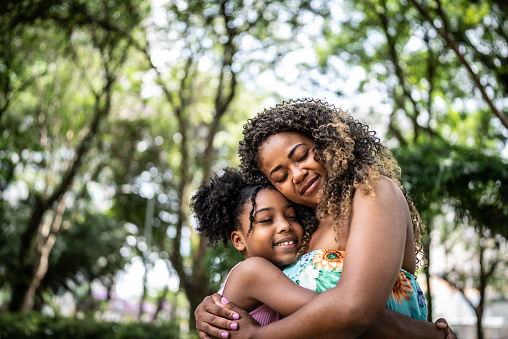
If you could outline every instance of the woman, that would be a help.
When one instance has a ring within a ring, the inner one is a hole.
[[[288,199],[302,205],[315,208],[320,222],[317,229],[302,247],[302,252],[310,251],[311,256],[319,250],[345,252],[343,266],[340,270],[324,272],[322,279],[335,279],[337,286],[322,293],[291,316],[264,327],[257,327],[251,322],[240,325],[240,332],[230,331],[231,336],[289,338],[354,338],[363,334],[378,337],[398,337],[387,333],[400,321],[400,316],[385,310],[401,270],[408,273],[408,286],[416,287],[414,278],[415,268],[425,265],[420,238],[421,220],[410,198],[405,194],[399,181],[400,170],[391,153],[367,126],[353,119],[349,114],[318,100],[302,100],[283,104],[264,111],[244,125],[244,138],[240,143],[241,168],[247,180],[254,183],[270,182]],[[408,328],[400,328],[399,336],[445,337],[433,324],[417,323],[407,320]],[[209,321],[213,324],[219,320],[206,320],[209,315],[202,315],[203,308],[197,308],[198,330],[205,330]],[[307,273],[308,266],[302,265],[293,277]],[[446,327],[449,338],[454,334]],[[210,302],[205,299],[204,303],[210,308]],[[306,262],[315,262],[313,257]]]

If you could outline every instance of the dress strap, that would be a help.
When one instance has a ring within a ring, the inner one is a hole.
[[[232,271],[239,265],[244,261],[241,261],[239,262],[232,268],[228,274],[224,283],[218,292],[221,296],[222,296],[228,279]]]

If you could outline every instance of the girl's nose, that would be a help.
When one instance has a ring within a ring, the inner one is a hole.
[[[288,231],[292,230],[292,226],[290,222],[290,221],[285,218],[283,218],[279,224],[278,228],[278,232]]]

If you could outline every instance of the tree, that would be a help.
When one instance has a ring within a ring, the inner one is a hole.
[[[72,211],[70,216],[65,216],[66,226],[58,235],[50,255],[47,273],[42,281],[36,297],[36,308],[44,304],[43,294],[49,290],[55,295],[62,294],[62,290],[71,292],[77,301],[77,308],[84,311],[96,311],[95,304],[98,304],[92,300],[91,285],[93,281],[100,281],[108,292],[106,300],[110,300],[115,281],[116,272],[124,268],[127,258],[122,255],[121,249],[124,245],[127,230],[115,220],[93,211],[87,211],[87,206],[94,205],[88,199],[77,204],[82,211],[77,208]],[[86,286],[86,295],[80,298],[78,294],[78,287]]]
[[[497,116],[504,127],[508,129],[508,119],[505,112],[496,108],[495,97],[503,97],[508,87],[507,68],[506,64],[507,58],[506,53],[502,52],[503,48],[508,42],[508,35],[503,25],[503,19],[508,13],[508,5],[502,1],[486,1],[464,2],[462,7],[455,3],[453,7],[436,0],[428,6],[423,5],[417,0],[411,0],[411,4],[417,9],[423,18],[439,35],[450,49],[455,53],[458,59],[467,71],[481,95],[493,113]],[[493,86],[488,83],[493,78],[497,81]],[[468,61],[467,54],[472,56]],[[479,71],[484,71],[483,76]]]
[[[116,29],[102,19],[103,15],[120,15],[117,25],[125,31],[135,28],[140,19],[139,8],[124,2],[107,2],[81,3],[73,1],[9,1],[2,3],[2,39],[5,47],[0,57],[3,98],[1,104],[1,122],[4,127],[1,143],[7,145],[2,154],[2,159],[8,159],[3,185],[7,189],[17,182],[23,185],[28,193],[22,205],[25,214],[17,218],[10,218],[16,223],[1,225],[8,228],[17,224],[24,225],[14,246],[9,247],[14,260],[7,260],[5,274],[12,290],[12,295],[9,307],[11,311],[28,310],[34,295],[48,269],[48,259],[63,221],[64,212],[72,203],[71,198],[76,176],[94,168],[84,168],[83,165],[101,132],[101,124],[111,112],[114,85],[128,54],[129,42],[117,34]],[[1,207],[7,209],[19,202],[19,198],[7,203],[5,197]],[[2,210],[2,214],[9,214],[9,210]]]
[[[444,279],[464,294],[465,288],[471,286],[479,290],[480,296],[478,304],[474,305],[469,299],[465,298],[474,310],[477,317],[477,337],[483,339],[482,320],[486,299],[486,288],[495,284],[495,276],[500,274],[498,269],[507,263],[508,213],[508,165],[507,161],[482,149],[456,146],[437,141],[418,144],[405,150],[395,150],[404,172],[405,178],[411,184],[410,193],[418,206],[424,206],[426,213],[434,216],[446,213],[454,213],[457,224],[453,227],[447,226],[442,241],[445,245],[454,241],[450,233],[460,231],[465,248],[477,264],[464,267],[464,262],[471,262],[461,256],[460,262],[452,264],[443,275]],[[496,278],[501,280],[506,284],[506,278]],[[442,206],[450,206],[449,210]]]
[[[444,123],[449,110],[445,108],[454,105],[454,110],[462,110],[464,114],[484,110],[494,113],[498,120],[492,123],[497,126],[505,121],[507,113],[501,114],[502,100],[506,93],[506,67],[502,50],[508,43],[502,22],[508,7],[496,1],[465,1],[443,4],[439,0],[433,1],[424,6],[416,0],[398,2],[386,0],[368,0],[346,4],[343,7],[347,13],[339,26],[330,22],[324,25],[326,40],[325,45],[318,49],[322,67],[336,76],[345,77],[335,65],[343,63],[360,66],[366,71],[359,91],[374,88],[387,94],[386,101],[393,108],[389,120],[389,133],[403,146],[411,139],[415,141],[421,133],[437,137],[435,127]],[[476,104],[470,109],[466,102]],[[506,125],[500,131],[505,134]]]

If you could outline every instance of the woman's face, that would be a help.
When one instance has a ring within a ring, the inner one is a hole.
[[[260,167],[261,171],[270,181],[285,197],[294,202],[309,207],[316,207],[318,204],[320,191],[324,185],[327,175],[324,163],[315,160],[313,151],[314,143],[312,140],[298,133],[292,132],[286,132],[273,135],[266,139],[259,148],[259,153]]]

